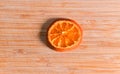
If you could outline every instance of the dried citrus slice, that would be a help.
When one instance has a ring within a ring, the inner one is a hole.
[[[48,32],[48,39],[49,43],[53,46],[52,47],[58,51],[62,51],[69,50],[75,48],[78,44],[79,46],[80,41],[81,43],[82,36],[82,32],[81,28],[75,21],[68,19],[58,19],[60,20],[56,20],[55,22],[51,23],[53,24],[49,27]]]

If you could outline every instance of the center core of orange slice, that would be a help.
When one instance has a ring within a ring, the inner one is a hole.
[[[75,21],[68,19],[58,19],[60,20],[56,20],[55,22],[51,23],[53,24],[49,27],[48,32],[48,40],[52,47],[55,47],[53,48],[59,51],[63,51],[72,49],[78,46],[82,39],[82,31],[80,25],[75,22]]]

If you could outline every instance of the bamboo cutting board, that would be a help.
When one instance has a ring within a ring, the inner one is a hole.
[[[120,0],[0,0],[0,74],[120,74]],[[74,50],[65,52],[57,52],[51,49],[47,46],[46,38],[46,32],[48,27],[52,21],[57,18],[69,18],[74,20],[79,23],[83,30],[83,38],[82,42],[79,46],[79,47]]]

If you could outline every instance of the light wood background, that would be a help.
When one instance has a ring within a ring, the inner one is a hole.
[[[120,74],[120,0],[0,0],[0,74]],[[47,29],[50,24],[55,18],[69,18],[74,20],[79,23],[83,30],[83,40],[79,47],[74,50],[65,52],[57,52],[49,48],[46,44],[47,43],[45,38]]]

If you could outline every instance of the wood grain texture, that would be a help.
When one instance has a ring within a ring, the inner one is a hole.
[[[120,74],[120,0],[0,0],[0,74]],[[76,50],[69,51],[65,52],[57,52],[49,48],[46,44],[47,43],[45,38],[47,29],[50,24],[55,18],[69,18],[74,20],[80,24],[83,30],[83,40],[82,42]]]

